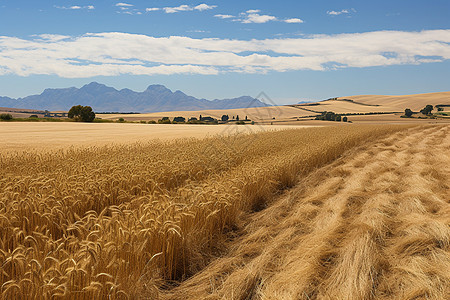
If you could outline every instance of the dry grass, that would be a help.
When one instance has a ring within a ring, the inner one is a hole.
[[[361,95],[342,97],[338,99],[350,99],[356,102],[353,103],[344,101],[336,101],[334,100],[318,102],[320,105],[311,107],[311,109],[333,111],[337,113],[358,112],[403,112],[407,107],[414,111],[418,111],[423,108],[428,104],[435,106],[441,104],[450,104],[450,92],[440,92],[438,93],[417,94],[409,95],[390,96],[382,95]]]
[[[234,136],[146,143],[142,144],[62,150],[52,153],[28,153],[0,155],[0,282],[2,297],[8,299],[30,298],[48,299],[60,296],[71,299],[89,299],[98,298],[119,299],[163,296],[163,290],[170,287],[173,280],[179,281],[195,274],[223,251],[224,238],[230,237],[248,213],[260,210],[281,190],[295,185],[299,175],[305,174],[337,158],[347,149],[401,129],[393,126],[352,126],[303,129]],[[301,231],[308,233],[309,229],[301,227],[284,232],[281,245],[267,244],[265,261],[277,247],[285,247],[284,252],[296,251],[312,260],[300,265],[310,273],[325,260],[323,253],[332,253],[333,248],[320,240],[325,235],[333,236],[333,224],[342,224],[338,214],[344,209],[346,201],[341,199],[334,204],[320,195],[300,210],[283,212],[298,214],[296,222],[306,224],[312,219],[317,225],[309,225],[315,232],[308,235],[315,242],[311,245],[303,241],[307,248],[293,249],[289,237],[299,239]],[[237,260],[228,270],[241,266],[242,277],[230,279],[236,291],[231,298],[253,293],[267,295],[271,285],[262,291],[262,272],[277,272],[276,263],[284,261],[282,256],[272,259],[273,270],[266,266],[262,269],[247,267],[244,261]],[[249,252],[246,262],[258,256],[261,250],[261,241],[272,241],[264,231],[261,236],[255,236],[252,244],[243,244]],[[292,276],[300,276],[304,286],[310,286],[310,279],[295,268]],[[209,283],[204,281],[199,287],[202,297],[212,292]],[[433,226],[430,230],[438,237],[445,236],[446,228],[441,226],[438,232]],[[408,239],[401,235],[414,229],[397,226],[399,238]],[[419,228],[413,230],[419,239],[429,231]],[[374,235],[365,235],[356,241],[356,245],[362,244]],[[317,211],[315,201],[322,202],[326,210]],[[426,176],[444,176],[431,170]],[[325,252],[316,252],[313,247],[323,247]],[[272,282],[277,282],[277,274],[273,273]],[[296,291],[285,285],[284,291]],[[363,274],[372,272],[369,265]],[[436,260],[444,255],[443,248]],[[449,240],[442,240],[444,248]],[[414,260],[414,264],[428,263]],[[286,260],[286,267],[292,266]],[[394,254],[397,248],[391,247]]]
[[[450,92],[438,92],[436,93],[417,94],[409,95],[399,95],[395,96],[379,95],[360,95],[356,96],[342,97],[343,98],[351,99],[355,101],[367,104],[374,105],[380,105],[381,107],[394,108],[400,111],[404,111],[405,108],[409,108],[415,111],[418,111],[423,108],[428,104],[435,106],[441,104],[450,104]]]
[[[15,151],[48,150],[55,150],[55,148],[66,148],[70,146],[95,146],[108,145],[112,143],[119,144],[129,144],[137,142],[146,142],[158,139],[166,141],[184,137],[190,137],[201,138],[220,134],[225,135],[236,133],[256,132],[260,131],[285,129],[288,127],[282,126],[254,126],[222,125],[218,126],[212,125],[161,124],[135,124],[109,123],[47,122],[38,123],[20,122],[0,122],[0,136],[2,139],[2,146],[0,149],[0,153]]]
[[[402,131],[373,144],[369,143],[350,151],[343,157],[303,178],[295,188],[286,193],[263,212],[253,214],[247,221],[241,237],[229,244],[229,253],[213,262],[204,270],[163,296],[171,299],[450,299],[450,171],[450,126],[429,126]]]
[[[317,102],[315,106],[299,105],[296,107],[319,111],[332,111],[336,113],[359,113],[382,112],[403,112],[407,107],[415,111],[419,111],[427,105],[429,104],[434,106],[436,105],[443,104],[450,105],[450,92],[440,92],[438,93],[433,93],[395,96],[375,95],[363,95],[340,97],[339,100],[329,100]],[[348,116],[353,121],[359,119],[363,121],[371,121],[372,118],[380,124],[387,118],[389,119],[385,121],[396,121],[404,123],[411,122],[411,120],[405,119],[401,119],[397,116],[392,115],[388,116]],[[350,99],[355,102],[343,101],[341,99]],[[415,122],[421,122],[421,120],[414,119]]]
[[[450,120],[442,119],[441,118],[437,119],[430,119],[408,118],[399,118],[404,113],[399,113],[395,114],[371,115],[354,115],[348,116],[349,120],[350,120],[354,123],[373,124],[414,124],[418,125],[437,124],[449,124]]]

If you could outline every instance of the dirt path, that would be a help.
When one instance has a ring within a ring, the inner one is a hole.
[[[206,269],[162,297],[173,299],[427,299],[450,299],[450,126],[431,127],[415,128],[395,134],[379,142],[355,150],[333,163],[312,173],[265,210],[254,214],[247,220],[240,237],[231,243],[227,256],[216,260]]]

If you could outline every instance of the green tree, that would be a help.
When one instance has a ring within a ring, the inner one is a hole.
[[[0,119],[6,121],[12,120],[13,118],[13,116],[12,115],[8,113],[3,113],[5,114],[0,114]]]
[[[328,121],[334,121],[335,119],[335,113],[333,112],[326,112],[325,115],[325,119]]]
[[[227,122],[229,119],[228,115],[222,115],[221,119],[222,121]]]
[[[348,120],[348,119],[345,115],[342,120],[343,122],[347,122]]]
[[[183,117],[176,117],[173,119],[173,123],[185,123],[186,119]]]
[[[170,117],[163,117],[163,118],[158,120],[158,123],[161,124],[171,124],[171,122],[169,118]]]
[[[433,109],[433,106],[431,105],[425,105],[427,106],[420,111],[420,112],[424,114],[425,115],[430,115]]]
[[[68,115],[68,117],[77,121],[88,122],[92,122],[95,118],[95,114],[90,106],[86,106],[76,105],[78,106],[74,106],[69,110]]]
[[[412,110],[408,108],[406,109],[405,110],[405,116],[407,117],[411,117],[413,114]]]

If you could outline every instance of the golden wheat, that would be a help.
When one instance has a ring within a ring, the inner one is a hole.
[[[279,190],[295,185],[298,177],[339,157],[346,149],[403,128],[398,126],[348,126],[292,130],[202,139],[187,139],[170,142],[155,142],[125,146],[93,147],[82,149],[69,149],[48,153],[25,153],[0,155],[0,282],[2,297],[6,299],[20,298],[47,299],[58,297],[74,299],[92,299],[97,298],[120,299],[158,296],[159,289],[170,286],[170,281],[185,279],[205,267],[223,240],[223,233],[232,229],[245,212],[261,210]],[[364,235],[359,242],[364,243]]]
[[[264,211],[249,215],[241,230],[243,234],[228,244],[228,252],[210,263],[206,268],[177,287],[161,294],[159,299],[349,299],[450,299],[450,168],[450,126],[429,126],[402,131],[372,143],[366,143],[349,151],[341,158],[302,177],[296,187],[283,194]]]

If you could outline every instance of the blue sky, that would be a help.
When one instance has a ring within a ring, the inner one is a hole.
[[[95,1],[77,0],[44,1],[0,0],[0,96],[20,97],[41,92],[46,88],[81,86],[94,80],[118,88],[129,88],[142,92],[149,84],[163,84],[173,90],[181,90],[196,97],[209,99],[237,97],[243,95],[257,96],[262,90],[280,104],[292,103],[307,99],[319,99],[360,94],[407,94],[450,90],[450,0],[337,1],[333,0],[295,1],[137,1]]]

